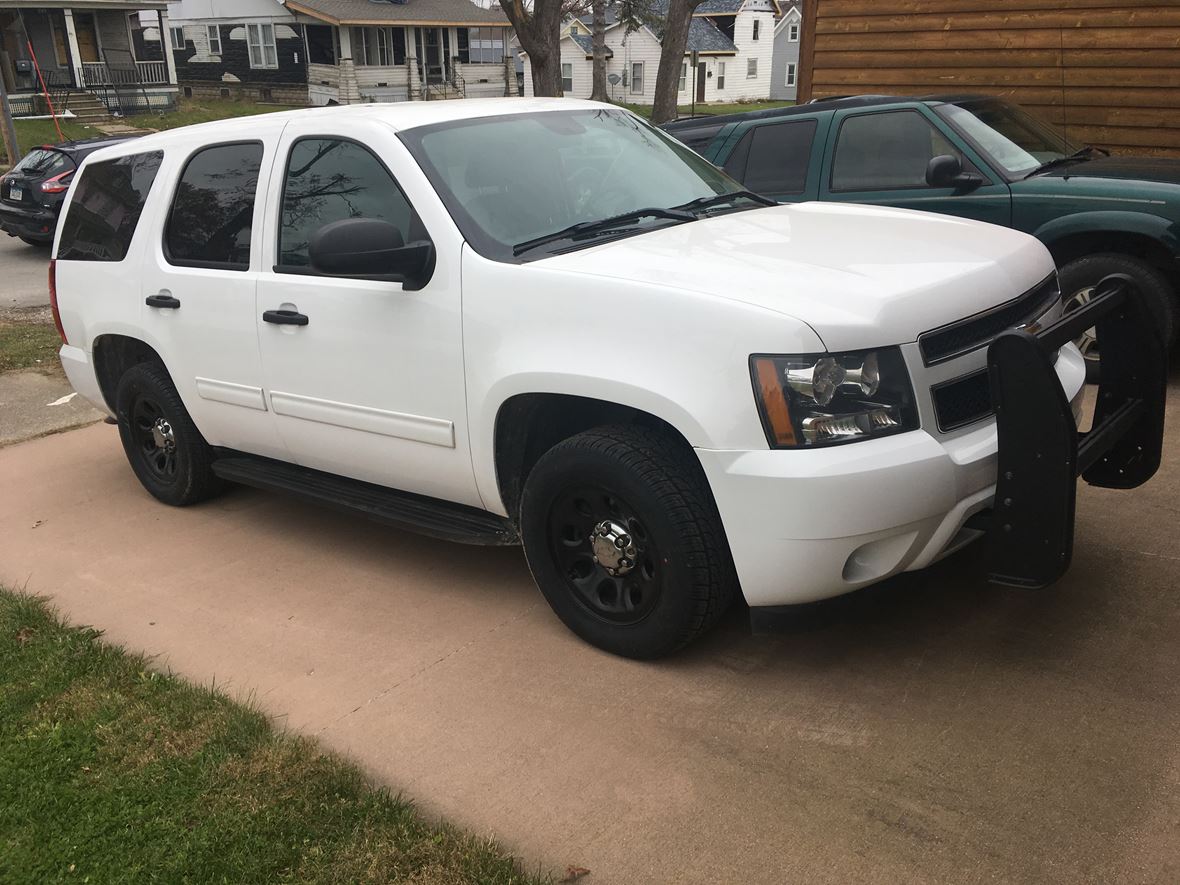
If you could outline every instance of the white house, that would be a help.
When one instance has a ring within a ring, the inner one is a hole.
[[[679,103],[729,102],[768,99],[770,94],[774,23],[779,10],[777,0],[705,0],[694,14],[679,83]],[[652,104],[661,48],[658,29],[645,25],[630,33],[610,10],[606,29],[608,92],[612,100],[636,104]],[[560,43],[564,95],[580,98],[590,97],[592,85],[591,19],[587,17],[570,22]],[[532,94],[531,72],[526,54],[524,84],[526,96]],[[694,52],[698,69],[691,71]]]

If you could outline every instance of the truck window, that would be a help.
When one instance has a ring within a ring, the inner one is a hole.
[[[918,111],[901,110],[848,117],[841,125],[834,155],[831,187],[832,191],[855,191],[903,188],[926,188],[926,168],[933,157],[943,155],[962,156]]]
[[[71,204],[62,228],[58,260],[121,262],[126,256],[146,201],[163,159],[163,153],[158,151],[127,156],[113,160],[94,163],[87,167],[76,184]]]
[[[406,242],[423,239],[426,233],[420,230],[411,206],[386,168],[369,150],[354,142],[343,139],[309,138],[295,142],[288,162],[281,218],[278,271],[310,267],[308,248],[310,238],[319,228],[336,221],[349,218],[381,219],[398,226]]]
[[[260,170],[264,149],[260,142],[219,145],[203,149],[190,158],[180,179],[169,216],[165,234],[165,250],[169,264],[243,271],[249,268],[252,223]]]
[[[796,195],[804,192],[813,143],[817,127],[817,120],[808,119],[757,126],[745,135],[725,165],[725,171],[742,182],[751,190],[759,193],[781,195]]]

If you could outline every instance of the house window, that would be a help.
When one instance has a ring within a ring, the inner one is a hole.
[[[352,29],[353,56],[355,63],[359,66],[387,67],[404,64],[406,47],[405,42],[405,31],[401,28],[389,28],[369,27]]]
[[[278,68],[277,51],[273,24],[247,24],[247,39],[249,55],[249,63],[251,68]]]
[[[634,94],[642,94],[644,91],[644,62],[639,62],[631,64],[631,82],[630,91]]]
[[[719,91],[725,88],[725,62],[718,62],[717,85],[716,87]]]
[[[758,41],[760,37],[760,20],[754,20],[752,26],[752,38],[754,41]]]
[[[786,72],[785,85],[789,87],[795,86],[797,81],[797,65],[793,63],[788,63],[786,67]]]
[[[505,56],[503,33],[502,28],[488,28],[471,28],[458,30],[458,54],[462,63],[483,64],[500,64]]]
[[[215,55],[222,55],[222,50],[221,37],[218,25],[207,25],[207,32],[209,53]]]
[[[682,63],[678,83],[678,91],[682,92],[685,91],[686,85],[686,79],[687,67],[686,63]]]
[[[561,67],[562,79],[562,91],[567,94],[573,92],[573,67],[572,63],[562,63]]]
[[[181,51],[185,49],[186,44],[184,31],[184,27],[170,27],[171,41],[171,46],[173,50]]]
[[[333,27],[308,25],[306,29],[308,60],[309,64],[336,65],[338,56],[337,45],[337,29]]]
[[[757,78],[757,66],[758,58],[752,58],[747,60],[747,79],[753,78]]]
[[[788,24],[788,38],[789,42],[799,42],[799,24],[795,23]]]

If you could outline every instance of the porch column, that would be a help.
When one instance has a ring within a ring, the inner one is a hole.
[[[87,84],[85,80],[83,64],[80,53],[75,23],[72,9],[67,7],[63,10],[70,61],[76,86],[81,89],[85,89]]]
[[[158,15],[161,45],[168,72],[169,83],[173,86],[178,86],[178,77],[171,37],[169,19],[166,10],[160,8]]]
[[[417,28],[407,26],[404,30],[406,35],[406,64],[408,71],[408,100],[413,101],[420,99],[421,83],[418,54]]]
[[[357,79],[351,41],[351,28],[347,26],[338,27],[340,48],[339,69],[338,99],[341,104],[351,104],[360,102],[361,96]]]

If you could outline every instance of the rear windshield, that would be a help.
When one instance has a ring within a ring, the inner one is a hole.
[[[44,148],[39,148],[33,150],[22,159],[12,171],[29,176],[38,176],[51,177],[73,169],[74,165],[68,156],[60,151]]]
[[[75,187],[75,193],[62,229],[58,260],[119,262],[125,258],[147,198],[163,158],[163,153],[159,151],[128,156],[88,165]]]

